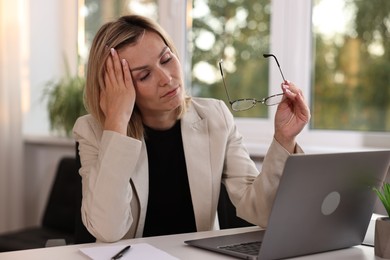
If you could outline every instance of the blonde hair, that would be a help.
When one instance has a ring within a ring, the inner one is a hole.
[[[118,50],[123,47],[134,44],[144,35],[146,31],[158,34],[175,55],[178,57],[177,51],[171,39],[163,29],[154,21],[145,17],[137,15],[129,15],[121,17],[114,21],[104,24],[99,30],[95,36],[91,46],[88,60],[86,82],[84,101],[85,106],[88,112],[97,119],[102,127],[105,120],[104,114],[100,107],[100,97],[101,89],[104,88],[104,79],[105,63],[110,54],[110,48],[114,48]],[[144,129],[140,112],[136,104],[133,111],[128,126],[127,135],[140,140],[144,134]],[[187,105],[190,98],[186,95],[183,103],[177,109],[177,118],[180,119],[187,109]]]

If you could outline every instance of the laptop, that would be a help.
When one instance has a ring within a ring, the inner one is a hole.
[[[273,206],[266,231],[262,230],[238,234],[213,237],[184,241],[189,245],[245,259],[281,259],[346,248],[361,244],[365,236],[373,211],[377,197],[372,187],[380,188],[387,174],[390,162],[390,150],[388,151],[371,151],[340,153],[292,155],[287,159]],[[239,252],[234,249],[236,244],[252,248],[249,253]]]

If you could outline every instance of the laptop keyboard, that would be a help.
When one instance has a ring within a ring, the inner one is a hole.
[[[253,242],[243,243],[219,247],[219,248],[231,251],[247,254],[255,256],[259,255],[258,254],[260,249],[261,243],[260,241],[257,241]]]

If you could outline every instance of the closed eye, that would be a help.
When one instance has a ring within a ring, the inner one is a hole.
[[[165,65],[163,64],[168,64],[173,58],[173,53],[169,50],[171,49],[167,48],[167,51],[162,55],[160,60],[160,64]],[[140,75],[139,81],[143,81],[147,80],[151,73],[151,71],[150,70],[145,68],[141,74]]]
[[[170,52],[168,52],[162,56],[161,60],[161,64],[165,64],[172,60],[172,56]]]
[[[150,71],[145,71],[145,73],[142,73],[142,74],[139,80],[142,81],[146,80],[149,76],[150,75]]]

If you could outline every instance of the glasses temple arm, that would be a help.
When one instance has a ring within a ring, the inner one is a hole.
[[[285,83],[286,81],[286,80],[284,76],[279,63],[275,55],[271,54],[263,54],[264,59],[265,58],[272,57],[274,58],[276,62],[282,77]]]
[[[223,83],[224,88],[230,104],[234,104],[233,103],[230,98],[230,96],[228,92],[225,80],[224,73],[222,66],[223,61],[221,60],[218,62],[219,66],[221,75]]]

